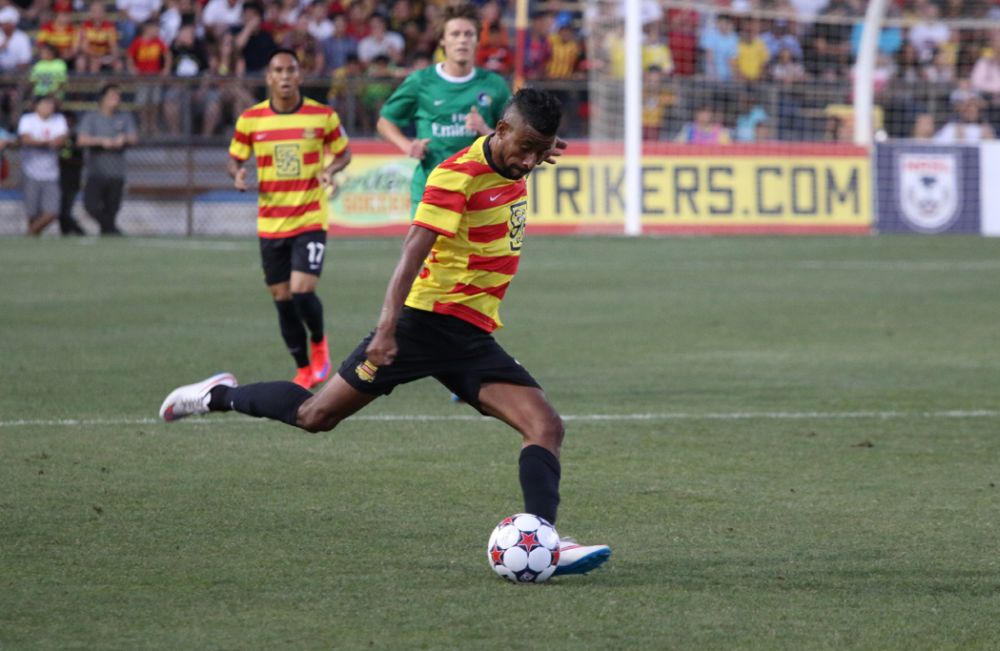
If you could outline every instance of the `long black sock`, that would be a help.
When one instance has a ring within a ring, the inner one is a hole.
[[[209,411],[235,411],[256,417],[277,420],[296,427],[297,413],[300,406],[314,394],[292,382],[282,381],[251,384],[237,387],[217,386],[210,391]]]
[[[549,450],[537,445],[531,445],[522,449],[519,460],[519,477],[524,499],[525,512],[540,516],[555,525],[559,501],[559,484],[561,473],[560,461]]]
[[[279,316],[279,325],[282,337],[298,368],[309,366],[309,359],[306,341],[307,334],[301,318],[293,300],[277,301],[273,301]]]
[[[314,344],[322,341],[324,334],[323,307],[321,302],[315,292],[308,292],[306,293],[297,293],[293,294],[293,301],[297,309],[301,319],[309,329],[311,336],[311,340]]]

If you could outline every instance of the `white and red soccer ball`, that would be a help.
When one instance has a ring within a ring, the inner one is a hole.
[[[559,560],[559,536],[554,526],[543,518],[530,514],[520,513],[504,518],[494,529],[489,539],[487,551],[490,566],[498,575],[511,581],[521,583],[532,582],[537,583],[545,581],[550,578],[557,568]]]

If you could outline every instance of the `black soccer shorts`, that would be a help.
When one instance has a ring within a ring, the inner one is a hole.
[[[292,270],[319,276],[321,275],[325,254],[327,235],[325,231],[310,231],[292,237],[284,238],[259,238],[262,264],[266,284],[271,285],[289,281]]]
[[[366,349],[373,335],[369,334],[341,364],[338,373],[346,382],[359,391],[373,395],[388,395],[396,386],[430,376],[434,378],[463,400],[482,412],[478,397],[481,385],[490,382],[499,382],[541,388],[528,371],[502,348],[490,334],[473,325],[455,317],[404,307],[396,328],[397,356],[391,365],[376,368],[367,361]]]

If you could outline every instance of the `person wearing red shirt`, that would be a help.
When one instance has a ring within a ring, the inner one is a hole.
[[[667,12],[668,26],[667,40],[674,66],[672,72],[673,76],[692,76],[698,72],[698,58],[699,40],[697,32],[699,21],[698,13],[694,10],[680,9],[672,9]]]
[[[127,63],[130,74],[141,76],[167,76],[173,66],[171,50],[159,37],[159,25],[152,20],[143,24],[141,34],[131,42],[127,52]],[[162,100],[162,87],[148,81],[137,86],[135,100],[140,109],[140,125],[143,132],[155,130],[158,108]]]

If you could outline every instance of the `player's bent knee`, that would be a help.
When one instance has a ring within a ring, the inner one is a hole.
[[[311,405],[307,402],[302,405],[297,414],[297,426],[311,433],[325,432],[333,430],[339,423],[342,419],[338,417],[335,413],[325,409]]]

